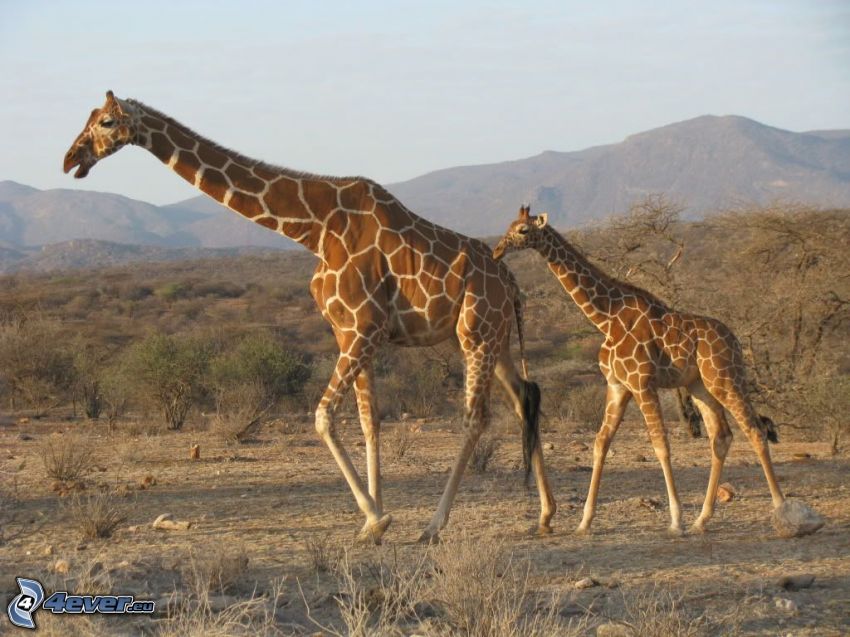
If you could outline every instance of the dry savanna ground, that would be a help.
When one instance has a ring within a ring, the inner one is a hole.
[[[363,521],[331,457],[304,420],[268,425],[252,444],[226,445],[202,430],[153,435],[130,430],[107,437],[95,427],[44,422],[5,423],[0,434],[0,460],[5,480],[14,474],[19,502],[0,553],[5,601],[16,593],[13,576],[34,577],[53,590],[126,593],[160,602],[158,614],[150,618],[35,616],[48,634],[350,634],[573,634],[606,634],[597,626],[616,622],[635,634],[841,635],[850,631],[850,460],[817,443],[784,443],[773,447],[779,477],[789,495],[805,500],[827,518],[827,525],[812,537],[779,540],[770,526],[770,497],[753,453],[740,438],[733,445],[723,479],[734,486],[735,498],[719,506],[709,533],[673,539],[665,535],[668,520],[663,479],[639,421],[624,423],[606,468],[594,533],[589,537],[572,536],[589,479],[593,434],[544,430],[547,464],[560,505],[555,534],[541,539],[530,534],[539,509],[535,492],[522,486],[517,435],[506,427],[493,433],[497,448],[484,471],[467,473],[441,545],[427,548],[415,542],[436,504],[461,437],[443,422],[387,423],[384,428],[385,506],[395,517],[381,547],[358,545],[353,538]],[[709,471],[706,440],[673,435],[674,466],[688,522],[696,517]],[[58,485],[45,476],[43,449],[55,443],[83,450],[91,465],[75,484]],[[111,494],[107,507],[120,516],[110,538],[85,538],[78,509],[103,492]],[[365,459],[356,422],[344,425],[345,439],[360,468]],[[815,582],[801,590],[784,590],[782,577],[811,574]],[[158,531],[151,523],[164,512],[190,528]],[[477,633],[463,622],[494,624]],[[189,459],[193,444],[200,444],[200,459]]]
[[[157,601],[158,613],[148,618],[35,615],[43,635],[518,635],[850,635],[850,252],[850,214],[791,206],[726,213],[695,223],[680,220],[681,209],[659,195],[638,203],[628,215],[568,236],[601,267],[685,310],[719,318],[739,336],[750,369],[750,398],[779,428],[780,442],[772,451],[785,493],[811,505],[827,519],[824,527],[812,536],[780,540],[772,530],[770,497],[755,456],[738,428],[722,479],[735,491],[730,502],[719,503],[708,533],[671,539],[664,482],[637,411],[631,405],[606,464],[593,536],[573,536],[589,481],[593,440],[604,409],[604,385],[595,359],[601,340],[534,253],[507,258],[525,294],[526,342],[532,376],[542,387],[544,452],[559,507],[553,536],[534,537],[538,494],[523,486],[517,426],[501,399],[495,398],[491,434],[477,446],[476,470],[467,470],[440,546],[424,547],[415,542],[432,514],[461,441],[462,368],[452,348],[382,349],[374,364],[383,431],[384,505],[395,517],[381,547],[354,543],[363,520],[335,463],[315,434],[310,413],[332,372],[337,345],[306,290],[315,258],[302,252],[4,276],[0,282],[0,599],[5,605],[17,592],[14,576],[37,578],[50,590],[126,594]],[[708,441],[688,435],[686,399],[665,391],[662,402],[671,433],[674,470],[688,526],[701,507],[709,470]],[[365,452],[352,398],[341,406],[339,421],[347,446],[362,472]],[[0,617],[0,634],[13,629]]]

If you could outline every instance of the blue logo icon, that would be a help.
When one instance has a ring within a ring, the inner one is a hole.
[[[43,586],[37,581],[18,577],[16,579],[20,592],[8,605],[7,612],[10,620],[14,626],[29,629],[36,629],[35,621],[32,616],[37,609],[41,606],[45,596]]]

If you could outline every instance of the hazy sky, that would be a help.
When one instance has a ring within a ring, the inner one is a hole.
[[[196,192],[146,152],[132,147],[96,166],[88,178],[79,182],[61,173],[62,156],[108,88],[154,106],[221,144],[272,163],[327,174],[364,174],[385,183],[407,179],[438,168],[522,158],[547,150],[572,150],[619,141],[629,134],[707,113],[745,115],[767,124],[798,131],[820,128],[850,128],[850,2],[807,0],[679,2],[498,2],[433,0],[426,2],[294,2],[150,0],[135,2],[0,0],[0,177],[43,188],[62,187],[109,191],[160,204],[193,196]]]

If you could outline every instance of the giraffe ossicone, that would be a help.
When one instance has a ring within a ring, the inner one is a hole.
[[[375,398],[372,361],[378,347],[385,342],[406,346],[430,345],[449,339],[457,341],[465,361],[464,439],[436,511],[420,539],[433,542],[448,520],[450,509],[471,451],[488,423],[491,380],[496,375],[522,422],[526,468],[534,471],[541,502],[539,529],[547,533],[556,508],[545,472],[537,422],[540,393],[527,390],[534,385],[517,372],[510,353],[510,332],[516,320],[522,354],[522,305],[517,285],[507,266],[494,260],[486,244],[445,229],[413,214],[378,183],[361,177],[325,177],[266,164],[217,145],[155,109],[134,100],[120,100],[109,91],[104,106],[93,110],[83,129],[64,157],[64,172],[76,169],[75,178],[85,177],[97,162],[129,144],[145,148],[188,182],[232,210],[261,225],[299,242],[319,258],[309,289],[325,319],[330,323],[340,349],[336,367],[316,410],[316,430],[331,451],[366,519],[361,536],[379,543],[392,518],[383,511],[380,469],[379,421]],[[366,443],[367,488],[356,470],[334,428],[334,411],[353,384]]]
[[[733,436],[723,413],[728,410],[748,437],[765,473],[774,508],[774,524],[781,535],[802,535],[816,531],[824,524],[819,515],[801,502],[789,507],[775,476],[768,447],[768,439],[775,440],[775,431],[757,414],[746,395],[744,360],[739,342],[725,325],[714,319],[675,311],[647,291],[607,276],[549,224],[545,213],[533,217],[525,204],[492,253],[497,260],[511,251],[534,249],[547,261],[549,268],[571,298],[606,338],[599,352],[599,366],[607,382],[606,412],[595,440],[591,481],[578,533],[588,533],[594,514],[601,476],[608,448],[621,422],[629,399],[634,398],[642,412],[653,447],[664,474],[671,515],[670,534],[682,535],[681,506],[673,478],[669,445],[657,391],[662,388],[687,387],[705,422],[712,455],[710,477],[702,510],[692,528],[700,533],[713,514],[722,467]]]

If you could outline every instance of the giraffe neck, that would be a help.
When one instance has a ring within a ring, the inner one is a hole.
[[[616,282],[594,265],[559,233],[549,226],[544,231],[543,243],[538,247],[538,251],[547,261],[550,269],[558,279],[565,290],[582,311],[603,333],[607,333],[611,317],[611,293],[621,287]]]
[[[134,112],[136,121],[136,133],[132,143],[145,148],[192,185],[228,208],[263,226],[276,231],[300,243],[316,254],[320,253],[320,242],[326,219],[334,207],[324,192],[319,201],[310,202],[310,193],[317,191],[316,182],[334,184],[336,178],[323,178],[268,165],[217,145],[197,134],[185,126],[152,108],[133,100],[129,100],[125,103]]]

